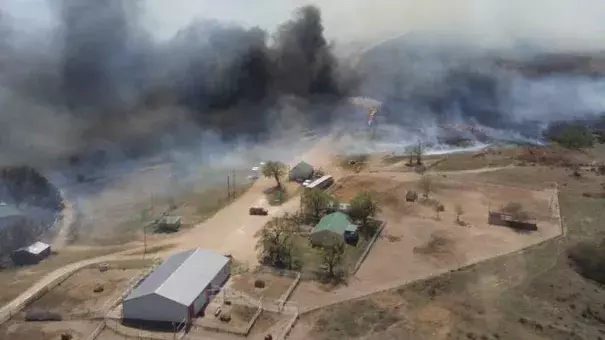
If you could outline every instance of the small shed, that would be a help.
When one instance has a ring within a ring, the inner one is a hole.
[[[159,231],[168,232],[175,232],[179,230],[181,226],[181,217],[179,216],[173,216],[168,215],[164,216],[158,221],[157,226]]]
[[[313,245],[328,245],[334,240],[340,240],[353,245],[357,244],[358,238],[358,227],[350,220],[349,216],[342,212],[334,212],[323,217],[316,226],[315,226],[310,235],[310,240]]]
[[[303,181],[309,179],[313,176],[314,169],[311,165],[303,161],[299,162],[296,166],[292,167],[289,173],[289,180],[292,181],[302,182]]]
[[[19,248],[12,253],[11,258],[14,264],[19,266],[26,265],[31,265],[36,264],[51,254],[51,245],[38,241],[26,247]]]

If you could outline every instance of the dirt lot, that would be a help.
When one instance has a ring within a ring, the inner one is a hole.
[[[98,322],[82,321],[39,322],[31,322],[11,321],[0,326],[0,339],[13,340],[55,339],[60,339],[61,333],[68,333],[73,335],[74,339],[86,339],[94,330],[98,326]]]
[[[553,190],[535,191],[476,182],[465,179],[455,180],[445,177],[433,178],[434,188],[428,198],[441,202],[446,209],[438,216],[430,203],[404,202],[407,190],[417,190],[417,182],[406,175],[372,173],[349,177],[340,182],[334,195],[345,202],[363,190],[367,190],[376,197],[382,210],[380,218],[387,222],[386,227],[356,275],[348,281],[347,286],[333,289],[326,293],[327,288],[314,283],[304,283],[295,291],[292,300],[306,306],[320,305],[330,300],[351,296],[383,286],[395,285],[437,274],[499,255],[515,251],[559,235],[561,230],[554,213],[550,208],[550,201],[553,196]],[[505,227],[487,225],[487,217],[490,206],[494,208],[502,206],[510,202],[519,202],[538,222],[538,232],[520,233]],[[457,224],[454,209],[456,203],[462,204],[464,214],[460,217],[466,226]]]
[[[420,281],[367,298],[340,304],[327,309],[303,316],[293,332],[291,339],[474,339],[605,339],[605,318],[602,312],[605,305],[605,291],[602,286],[579,275],[570,265],[567,250],[579,241],[603,238],[602,221],[605,217],[602,199],[582,196],[587,190],[598,191],[603,178],[585,172],[580,180],[572,179],[567,171],[559,168],[525,167],[473,175],[472,179],[508,185],[525,185],[529,187],[549,187],[552,180],[560,183],[560,210],[568,232],[565,237],[552,239],[522,252],[517,252],[494,258],[424,281]]]
[[[109,301],[123,292],[129,282],[134,278],[141,274],[141,269],[113,269],[103,272],[96,268],[89,268],[80,270],[71,276],[65,281],[47,293],[27,307],[21,314],[22,318],[27,311],[38,310],[52,311],[61,314],[64,318],[69,317],[85,317],[89,312],[102,310]],[[100,283],[104,291],[96,293],[92,290]]]
[[[245,273],[247,274],[238,275],[231,277],[231,288],[249,295],[254,298],[263,298],[271,300],[277,300],[287,291],[290,286],[294,282],[294,278],[286,276],[279,276],[267,273]],[[256,288],[254,284],[256,280],[261,280],[265,283],[265,288]]]
[[[115,247],[100,247],[96,248],[84,247],[69,247],[64,249],[58,254],[54,254],[37,265],[29,267],[9,269],[0,271],[0,306],[9,302],[44,276],[52,271],[70,263],[95,257],[110,254],[126,248],[113,246]]]

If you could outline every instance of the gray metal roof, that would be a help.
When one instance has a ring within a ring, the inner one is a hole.
[[[147,295],[156,294],[185,306],[189,306],[211,282],[217,274],[230,261],[227,257],[207,250],[199,249],[193,249],[188,251],[175,254],[166,259],[162,264],[137,287],[133,290],[125,300],[126,301],[138,298]]]

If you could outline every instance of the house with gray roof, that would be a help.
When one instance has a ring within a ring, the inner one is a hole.
[[[123,300],[123,319],[130,320],[180,323],[184,321],[188,322],[199,314],[230,276],[230,259],[223,255],[199,248],[171,255],[145,279]]]

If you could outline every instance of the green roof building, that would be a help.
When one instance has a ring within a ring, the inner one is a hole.
[[[299,162],[296,166],[292,167],[289,173],[289,180],[292,181],[303,181],[311,178],[313,174],[314,170],[312,166],[309,164],[303,161]]]
[[[343,241],[350,244],[356,244],[358,239],[357,227],[344,212],[335,212],[328,215],[324,216],[314,228],[310,235],[311,243],[315,245],[328,245],[336,241]]]
[[[159,231],[170,232],[175,232],[179,230],[181,226],[181,217],[177,216],[164,215],[158,222],[157,226]]]

